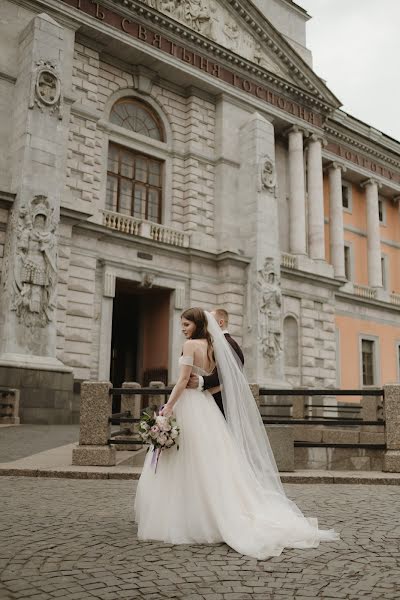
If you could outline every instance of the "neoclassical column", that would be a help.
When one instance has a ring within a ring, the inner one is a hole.
[[[369,179],[362,183],[361,187],[365,188],[366,192],[367,220],[368,265],[368,272],[369,286],[376,288],[382,288],[382,282],[381,250],[380,241],[380,229],[379,218],[378,195],[378,191],[381,184],[374,179]]]
[[[324,210],[323,184],[322,150],[323,138],[314,134],[309,138],[308,145],[308,157],[307,164],[308,186],[308,228],[309,254],[311,258],[319,260],[325,260]]]
[[[334,275],[338,278],[345,278],[344,243],[343,208],[342,185],[342,172],[346,171],[346,167],[334,161],[327,169],[329,178],[330,232],[330,249],[331,263],[334,268]]]
[[[303,131],[299,128],[295,126],[289,130],[288,135],[289,163],[289,204],[290,208],[289,223],[289,238],[290,252],[294,254],[306,254],[306,232],[305,209],[305,188],[304,165],[303,142]]]

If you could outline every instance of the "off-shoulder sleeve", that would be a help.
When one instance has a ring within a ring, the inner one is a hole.
[[[179,360],[180,362],[180,364],[188,365],[189,366],[193,366],[193,356],[181,356]]]

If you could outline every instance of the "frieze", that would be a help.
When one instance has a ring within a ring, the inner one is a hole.
[[[250,77],[244,77],[236,73],[222,64],[190,49],[181,43],[177,43],[169,38],[134,20],[117,13],[110,9],[90,0],[63,0],[63,2],[135,38],[148,45],[174,57],[183,62],[241,90],[302,120],[315,127],[322,127],[323,119],[321,114],[313,111],[300,103],[270,89]]]
[[[241,28],[228,11],[212,0],[140,0],[140,1],[164,14],[168,15],[199,33],[232,51],[278,75],[287,77],[279,66],[273,62],[263,50],[260,43],[248,32]]]
[[[326,147],[326,151],[336,155],[339,157],[367,170],[376,175],[378,175],[392,182],[400,184],[400,174],[381,163],[359,153],[353,149],[335,142],[329,142]]]

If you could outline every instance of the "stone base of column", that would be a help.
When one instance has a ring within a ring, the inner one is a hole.
[[[0,363],[0,380],[3,387],[19,390],[19,416],[22,424],[72,424],[79,423],[79,414],[80,400],[79,393],[74,391],[74,377],[70,371],[59,371],[47,369],[27,368],[14,366],[5,366]]]
[[[53,357],[30,355],[11,353],[0,353],[0,366],[9,367],[54,371],[66,373],[72,373],[73,371],[72,367],[67,366],[57,359]]]
[[[72,464],[82,466],[116,466],[116,449],[109,446],[92,446],[79,446],[73,449],[72,456]]]
[[[400,473],[400,450],[387,450],[384,456],[383,471],[385,472]]]

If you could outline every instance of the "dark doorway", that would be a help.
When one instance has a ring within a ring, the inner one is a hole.
[[[146,386],[153,380],[168,382],[169,312],[171,290],[160,288],[145,288],[134,282],[123,280],[117,280],[113,309],[111,352],[110,379],[114,387],[121,387],[123,382],[134,381]],[[120,399],[116,397],[113,407],[113,411],[119,411]]]

